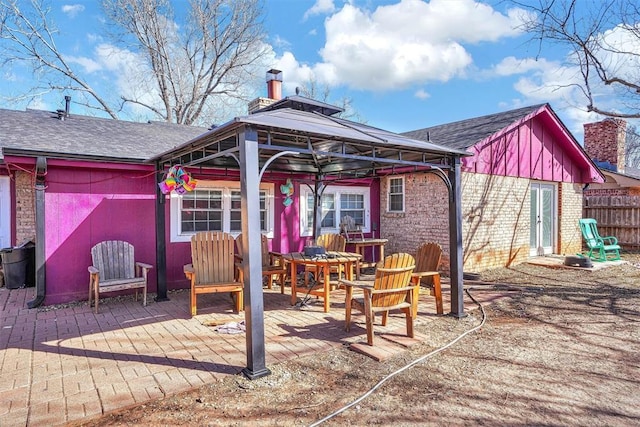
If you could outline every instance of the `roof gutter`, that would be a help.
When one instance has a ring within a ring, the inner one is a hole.
[[[32,150],[28,150],[10,147],[2,147],[2,157],[9,155],[27,157],[45,157],[50,159],[69,160],[81,160],[101,162],[111,162],[124,163],[141,164],[145,163],[145,159],[141,158],[137,159],[116,157],[100,156],[85,155],[69,153],[60,153],[40,151]]]

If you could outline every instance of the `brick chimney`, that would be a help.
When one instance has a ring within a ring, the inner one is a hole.
[[[251,101],[248,106],[249,114],[274,103],[282,98],[282,71],[276,69],[272,69],[266,72],[267,94],[268,98],[257,98]]]
[[[625,152],[626,130],[626,120],[609,118],[599,122],[584,124],[584,146],[585,150],[591,159],[604,169],[612,169],[617,172],[624,173],[626,159]]]

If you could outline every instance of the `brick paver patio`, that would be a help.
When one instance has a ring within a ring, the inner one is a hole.
[[[34,288],[11,290],[0,287],[1,326],[0,345],[0,426],[54,426],[91,417],[214,382],[221,376],[238,374],[246,366],[245,334],[222,334],[206,324],[244,320],[243,314],[234,314],[228,295],[205,295],[198,298],[198,316],[189,317],[188,291],[169,292],[169,301],[155,302],[151,294],[147,308],[130,297],[101,300],[99,313],[95,315],[86,302],[53,309],[45,307],[28,310],[25,303],[34,298]],[[267,367],[290,359],[328,350],[347,344],[366,341],[363,316],[355,316],[350,333],[344,331],[344,294],[338,291],[332,301],[330,313],[323,313],[321,300],[313,300],[303,309],[291,305],[288,292],[283,296],[277,288],[272,291],[265,290],[265,328]],[[417,324],[436,320],[434,299],[421,294]],[[376,325],[376,334],[404,328],[404,315],[392,316],[386,328]],[[449,307],[448,293],[445,293],[445,307]]]

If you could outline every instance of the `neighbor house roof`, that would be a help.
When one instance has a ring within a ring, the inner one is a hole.
[[[610,189],[629,188],[640,187],[640,176],[635,176],[631,174],[618,172],[604,169],[601,169],[602,174],[604,175],[606,179],[604,183],[596,184],[590,188],[595,189]]]
[[[62,120],[58,113],[39,110],[29,110],[23,111],[0,109],[0,147],[3,155],[47,156],[61,158],[75,158],[114,161],[142,162],[150,157],[179,145],[207,131],[207,128],[156,122],[134,122],[70,114]]]

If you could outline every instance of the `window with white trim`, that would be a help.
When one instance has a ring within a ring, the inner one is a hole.
[[[321,201],[322,233],[338,233],[341,220],[344,216],[350,216],[355,219],[356,223],[362,226],[364,232],[370,232],[370,187],[329,186],[323,193]],[[314,195],[311,189],[301,189],[300,209],[301,229],[301,236],[308,236],[313,234],[314,214],[313,210],[314,204]]]
[[[180,195],[172,193],[170,201],[171,223],[171,242],[189,242],[192,235],[200,231],[224,231],[236,236],[241,232],[241,192],[239,182],[225,181],[207,181],[199,180],[197,188],[193,191]],[[260,184],[260,224],[262,232],[273,238],[274,219],[273,184]]]
[[[393,177],[389,179],[388,184],[388,212],[404,212],[404,177]]]

